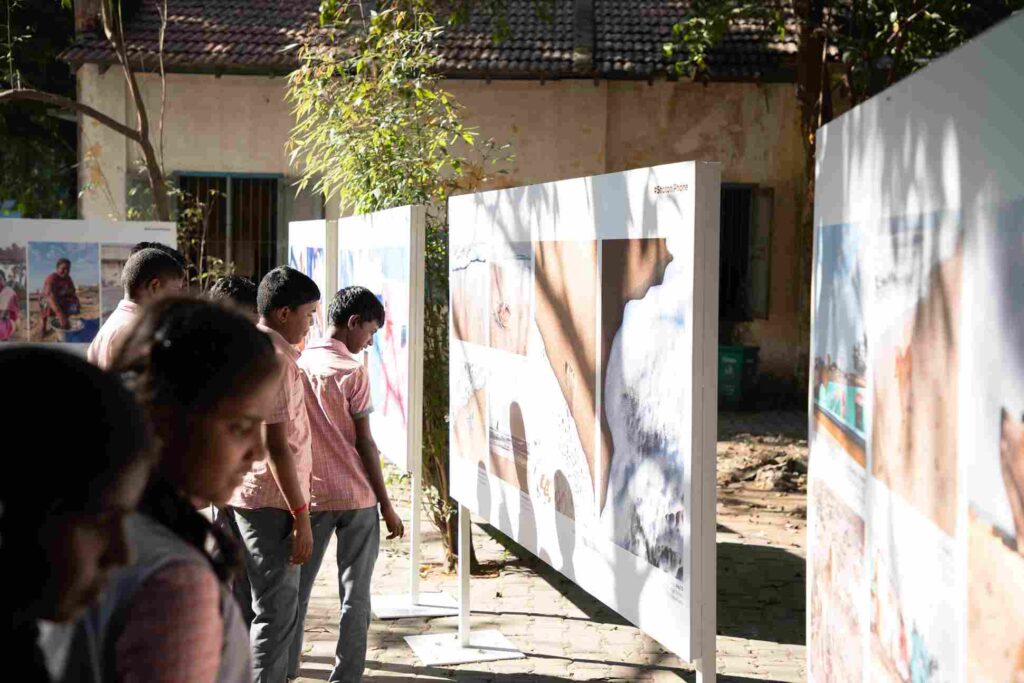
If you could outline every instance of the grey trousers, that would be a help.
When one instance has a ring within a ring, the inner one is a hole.
[[[370,603],[371,580],[379,548],[379,535],[380,525],[378,509],[374,507],[341,512],[314,512],[311,516],[313,543],[313,556],[301,569],[299,587],[299,615],[298,626],[291,646],[289,678],[298,678],[303,640],[304,621],[314,583],[333,531],[337,539],[338,581],[341,611],[334,667],[328,679],[330,683],[357,683],[362,680],[367,648],[367,636],[371,618]]]
[[[250,628],[250,643],[252,650],[254,678],[255,683],[286,683],[289,665],[289,649],[298,628],[299,567],[290,564],[293,519],[288,511],[272,508],[247,509],[233,508],[232,512],[244,549],[246,572],[251,590],[252,622]]]

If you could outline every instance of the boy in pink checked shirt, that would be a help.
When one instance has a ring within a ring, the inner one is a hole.
[[[378,503],[391,539],[404,535],[404,528],[389,499],[381,469],[380,455],[370,430],[369,415],[373,407],[368,373],[362,361],[363,352],[371,345],[375,332],[385,323],[384,307],[372,292],[362,287],[347,287],[338,292],[329,306],[327,335],[321,340],[308,345],[297,363],[305,376],[306,404],[313,436],[313,464],[311,482],[313,552],[310,560],[301,568],[299,622],[291,652],[290,678],[298,678],[302,642],[303,624],[312,588],[332,532],[337,536],[337,558],[341,615],[335,662],[329,682],[361,682],[365,661],[370,614],[370,583],[379,547]]]
[[[125,333],[138,317],[139,307],[164,295],[179,293],[186,285],[186,274],[182,264],[169,251],[169,246],[162,249],[148,247],[131,253],[123,268],[121,278],[124,296],[115,309],[107,318],[87,350],[87,360],[103,369],[108,369],[126,337]]]
[[[320,298],[320,290],[314,281],[295,269],[280,265],[262,279],[257,292],[258,328],[270,337],[283,370],[271,412],[265,423],[269,460],[255,463],[228,503],[229,513],[241,540],[249,590],[247,595],[238,595],[241,605],[251,604],[250,638],[255,683],[284,683],[288,672],[290,649],[298,622],[299,567],[309,559],[312,548],[309,508],[309,486],[312,463],[310,426],[305,404],[304,378],[297,364],[299,354],[294,345],[306,336]],[[235,585],[236,593],[244,588],[245,581]]]

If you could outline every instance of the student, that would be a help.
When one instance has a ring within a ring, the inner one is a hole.
[[[177,261],[183,270],[187,273],[188,269],[188,264],[184,256],[177,250],[169,246],[159,242],[142,241],[134,245],[130,251],[130,256],[144,249],[151,248],[157,249],[169,255]]]
[[[273,408],[266,422],[266,435],[270,458],[268,463],[256,463],[230,501],[230,511],[243,543],[253,618],[250,631],[256,683],[285,683],[289,663],[289,651],[298,621],[299,566],[307,561],[313,549],[308,504],[312,454],[309,421],[306,413],[302,374],[296,363],[299,355],[294,346],[305,337],[320,297],[319,287],[309,278],[293,268],[281,266],[268,273],[259,284],[257,302],[260,318],[257,327],[271,339],[284,370],[278,383]],[[246,595],[239,595],[239,601],[246,603]]]
[[[65,330],[70,329],[70,321],[69,317],[80,313],[81,308],[75,285],[70,275],[72,263],[68,258],[62,257],[56,262],[55,271],[45,278],[42,290],[42,296],[39,303],[41,323],[40,336],[46,333],[49,325],[54,324],[57,328]]]
[[[337,537],[337,558],[341,615],[334,667],[329,682],[361,682],[365,661],[370,614],[370,583],[379,547],[378,504],[391,538],[404,536],[404,527],[389,499],[381,468],[380,455],[370,430],[369,415],[373,408],[368,374],[360,357],[386,319],[383,307],[372,291],[355,285],[340,290],[329,305],[327,337],[309,344],[298,362],[306,377],[306,403],[313,434],[313,467],[311,485],[313,553],[309,562],[302,567],[300,586],[300,622],[291,650],[290,677],[298,677],[304,619],[314,582],[332,533]]]
[[[17,295],[13,287],[7,284],[6,274],[0,269],[0,342],[10,340],[15,334],[20,314],[20,307]]]
[[[196,510],[196,505],[225,502],[254,464],[265,456],[261,427],[272,406],[281,371],[272,343],[243,316],[213,302],[182,297],[166,297],[145,307],[129,331],[112,368],[126,376],[148,414],[159,448],[159,463],[129,528],[136,561],[110,584],[101,604],[88,612],[80,629],[92,652],[87,657],[77,648],[66,681],[143,681],[159,683],[249,683],[252,674],[248,638],[238,607],[227,583],[238,556],[236,548]]]
[[[230,305],[250,318],[255,325],[259,319],[257,311],[257,286],[250,279],[234,274],[219,278],[207,292],[208,298]],[[233,580],[233,588],[239,603],[247,629],[250,628],[254,616],[251,603],[251,588],[245,570],[237,573]],[[224,531],[240,542],[240,533],[229,509],[216,507],[211,510],[211,519]]]
[[[218,279],[208,291],[208,295],[211,300],[229,302],[251,318],[254,323],[258,322],[259,316],[257,309],[257,287],[250,279],[237,275],[228,275]]]
[[[180,293],[185,285],[185,273],[180,265],[172,256],[161,250],[153,248],[146,248],[131,255],[123,267],[121,281],[125,296],[106,320],[89,347],[87,353],[88,360],[104,369],[109,368],[129,327],[138,316],[139,307],[168,294]]]
[[[47,681],[60,676],[68,639],[61,638],[61,629],[97,599],[110,571],[130,560],[123,521],[140,499],[152,461],[143,413],[130,393],[114,378],[69,353],[38,347],[0,349],[0,374],[6,387],[17,387],[17,399],[5,402],[4,411],[9,427],[31,431],[51,418],[38,407],[51,404],[53,388],[59,386],[63,397],[74,409],[60,413],[61,434],[49,441],[37,441],[26,457],[7,458],[6,472],[0,479],[0,622],[0,640],[3,644],[5,673],[19,681]],[[41,637],[48,642],[46,657],[37,644]]]

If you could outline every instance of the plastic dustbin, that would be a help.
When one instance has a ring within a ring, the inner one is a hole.
[[[752,402],[758,367],[759,347],[747,346],[718,346],[718,398],[720,406],[730,408],[747,408]]]

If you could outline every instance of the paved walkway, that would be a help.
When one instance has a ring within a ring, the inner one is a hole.
[[[497,628],[527,655],[527,659],[447,667],[423,667],[402,639],[406,635],[457,630],[455,617],[372,622],[365,682],[416,681],[693,681],[695,675],[690,667],[488,525],[474,519],[473,536],[475,550],[487,573],[472,580],[473,629]],[[718,512],[718,680],[723,683],[792,682],[805,680],[804,514],[806,501],[803,493],[777,493],[736,485],[720,490]],[[301,682],[324,681],[331,666],[337,630],[338,606],[334,552],[330,549],[317,580],[306,624],[307,651],[304,656]],[[804,414],[772,413],[721,417],[721,440],[744,439],[748,434],[797,436],[806,422]],[[408,542],[384,541],[374,577],[375,592],[397,593],[408,589]],[[439,535],[424,517],[423,590],[443,590],[457,596],[457,577],[441,573],[443,559]],[[402,515],[408,515],[408,490],[396,486]]]

